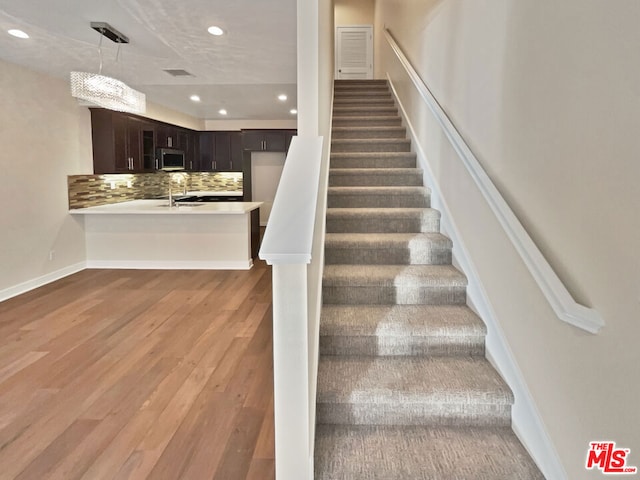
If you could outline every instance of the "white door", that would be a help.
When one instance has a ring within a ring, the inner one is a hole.
[[[368,26],[340,26],[336,27],[336,66],[335,79],[373,79],[373,26]]]

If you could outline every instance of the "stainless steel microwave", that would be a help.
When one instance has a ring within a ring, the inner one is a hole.
[[[185,156],[184,151],[175,149],[165,148],[158,148],[156,158],[156,169],[168,171],[171,170],[185,170]]]

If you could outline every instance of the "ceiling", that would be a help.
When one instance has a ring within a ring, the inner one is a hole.
[[[102,43],[103,74],[117,78],[147,95],[147,100],[202,119],[237,119],[288,120],[292,118],[290,110],[296,106],[296,0],[0,0],[0,59],[57,77],[69,79],[69,72],[77,70],[98,73],[100,61],[98,46],[101,35],[90,27],[90,22],[106,22],[129,38],[130,43],[122,45],[118,55],[118,45],[104,37]],[[10,29],[21,29],[29,35],[30,39],[19,39],[5,33]],[[172,77],[164,69],[183,69],[194,76]],[[214,37],[206,31],[212,24],[221,27],[226,34]],[[191,101],[189,97],[195,94],[202,98],[199,103]],[[289,97],[286,101],[278,101],[277,96],[283,93]],[[229,113],[225,116],[218,113],[222,107]]]

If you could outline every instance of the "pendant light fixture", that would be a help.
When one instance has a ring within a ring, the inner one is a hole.
[[[100,38],[98,48],[100,63],[99,74],[74,71],[70,73],[71,93],[73,97],[83,100],[107,109],[125,112],[141,114],[146,113],[146,98],[144,94],[128,86],[123,82],[114,78],[102,75],[102,37],[106,37],[118,44],[117,60],[119,54],[120,44],[129,43],[129,39],[105,22],[91,22],[91,27],[100,33]]]

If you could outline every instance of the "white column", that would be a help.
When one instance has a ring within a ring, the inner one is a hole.
[[[307,328],[307,264],[274,264],[272,268],[273,286],[273,313],[274,391],[275,437],[276,480],[309,480],[310,447],[309,442],[309,410]]]

